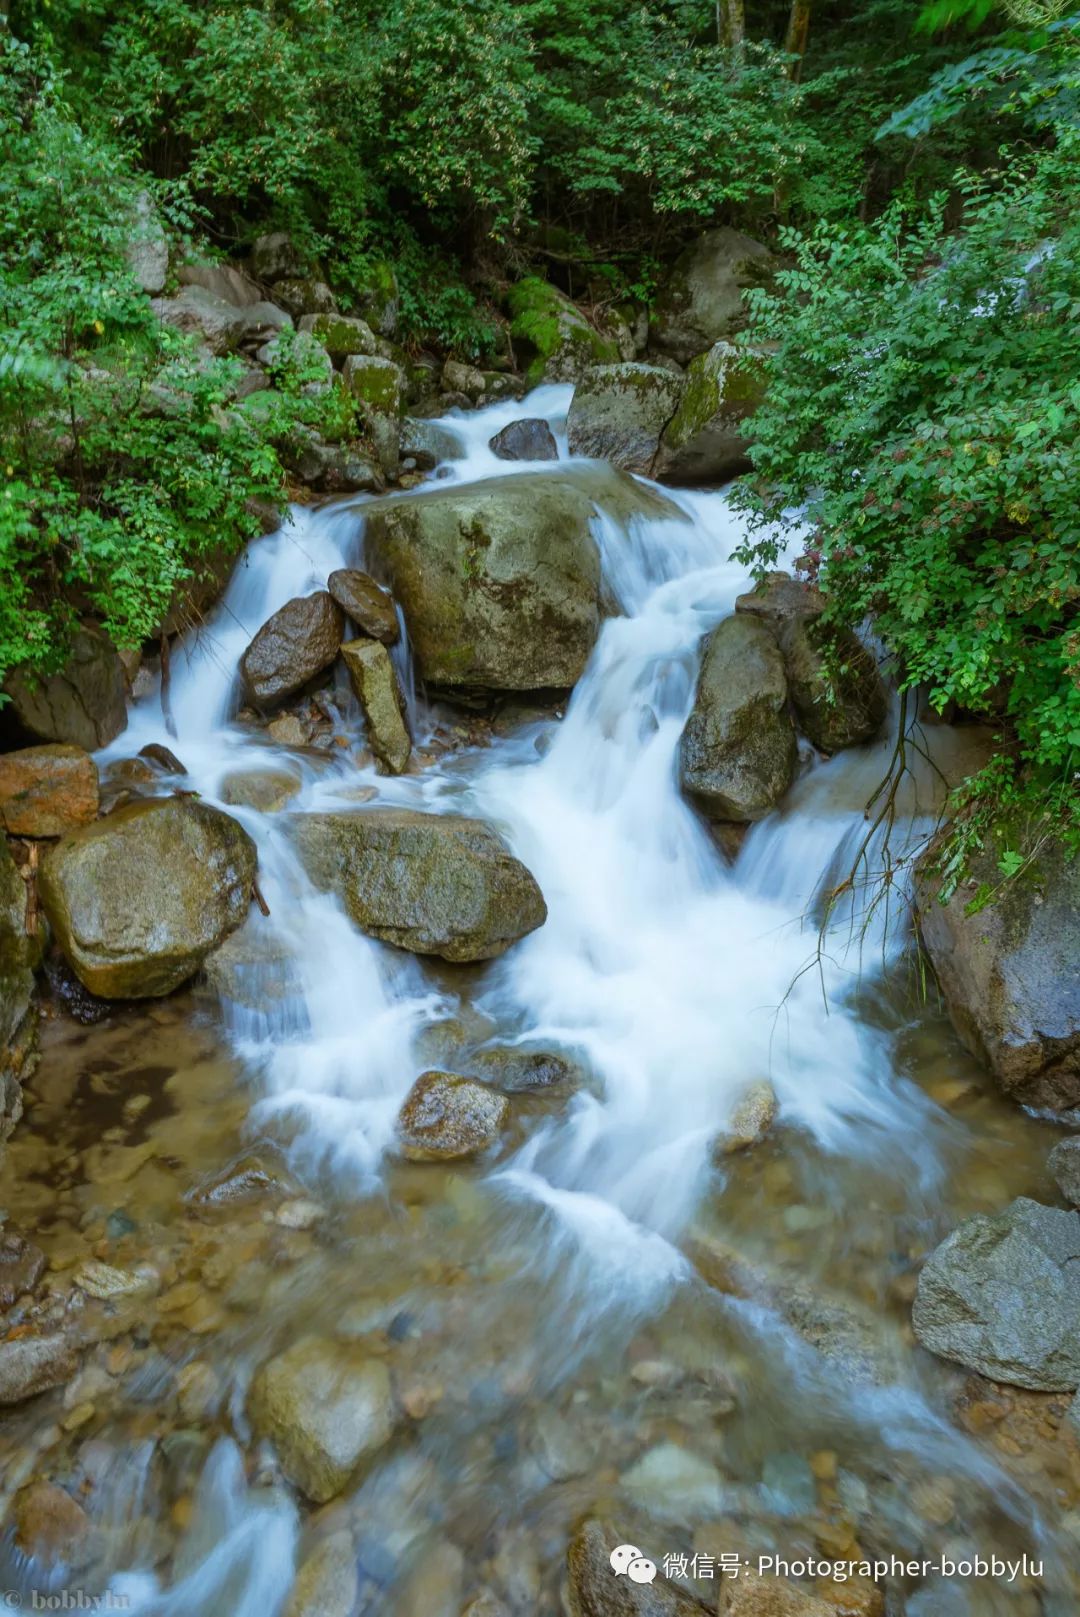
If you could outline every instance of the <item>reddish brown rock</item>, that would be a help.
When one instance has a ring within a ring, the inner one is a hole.
[[[34,838],[56,837],[96,818],[99,810],[99,784],[97,767],[92,757],[80,747],[62,743],[23,748],[0,756],[0,819],[6,834]]]

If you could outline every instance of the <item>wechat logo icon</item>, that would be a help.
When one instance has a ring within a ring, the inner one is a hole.
[[[632,1581],[639,1584],[649,1584],[656,1578],[657,1566],[633,1545],[623,1544],[616,1547],[611,1553],[609,1559],[612,1569],[616,1576],[625,1575]]]

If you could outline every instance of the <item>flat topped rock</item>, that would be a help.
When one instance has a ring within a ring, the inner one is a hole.
[[[502,954],[511,944],[544,923],[548,911],[533,876],[484,820],[390,808],[349,812],[296,815],[291,820],[293,833],[304,868],[316,886],[339,895],[349,915],[363,931],[406,950],[459,962],[489,959]]]

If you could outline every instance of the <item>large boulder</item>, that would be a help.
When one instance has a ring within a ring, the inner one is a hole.
[[[178,279],[181,285],[199,286],[222,301],[240,308],[250,308],[263,301],[261,289],[244,271],[233,265],[222,263],[197,261],[182,265],[178,272]]]
[[[92,757],[83,748],[62,744],[47,744],[0,755],[0,823],[7,834],[32,838],[56,837],[96,818],[99,807],[99,787],[97,767]]]
[[[399,1150],[406,1159],[419,1162],[455,1160],[472,1156],[494,1143],[508,1115],[509,1103],[501,1093],[470,1077],[439,1071],[427,1071],[417,1079],[402,1106],[398,1121]]]
[[[692,361],[686,372],[677,407],[664,427],[652,468],[652,476],[676,484],[721,483],[733,477],[746,468],[749,445],[745,423],[762,399],[762,383],[746,366],[746,357],[729,343],[719,342]]]
[[[41,677],[26,669],[16,669],[5,681],[4,690],[9,699],[9,720],[17,730],[40,741],[65,743],[91,751],[105,746],[125,729],[127,721],[124,670],[115,647],[103,631],[86,624],[75,632],[67,660],[58,673]]]
[[[249,909],[256,866],[256,847],[242,826],[220,810],[194,799],[171,798],[136,802],[66,836],[46,853],[41,865],[38,884],[41,901],[62,950],[85,988],[103,998],[139,998],[164,996],[194,975],[207,955],[242,923]]]
[[[335,313],[322,312],[303,315],[299,322],[299,331],[312,335],[338,364],[353,355],[377,355],[380,351],[378,339],[364,320]]]
[[[240,660],[240,672],[247,697],[260,708],[269,708],[280,704],[333,664],[337,657],[344,628],[344,613],[326,590],[290,600],[259,629]]]
[[[279,231],[263,235],[256,239],[252,247],[250,262],[251,272],[258,280],[271,283],[287,277],[304,276],[309,266],[303,255],[286,232]]]
[[[653,346],[684,364],[741,328],[747,316],[742,294],[746,288],[766,283],[773,269],[772,255],[761,243],[728,226],[706,231],[678,257],[656,302],[651,320],[650,339]]]
[[[767,627],[749,617],[737,615],[723,620],[706,640],[693,708],[680,741],[680,778],[683,789],[711,819],[743,823],[759,820],[777,806],[793,780],[797,751],[795,730],[787,710],[787,687],[781,653]]]
[[[511,422],[494,435],[489,441],[489,447],[497,458],[512,461],[558,461],[558,446],[548,423],[544,418],[523,418]]]
[[[160,293],[166,284],[169,262],[168,240],[159,214],[148,192],[142,191],[137,195],[131,215],[130,232],[125,245],[125,257],[129,268],[140,290],[150,294]]]
[[[405,720],[405,701],[389,651],[378,640],[364,638],[342,644],[341,654],[354,691],[364,716],[369,744],[382,771],[394,775],[402,773],[408,765],[411,752],[411,740]]]
[[[351,620],[365,634],[388,646],[396,644],[400,632],[393,598],[365,572],[355,569],[338,569],[330,574],[327,583],[328,592]]]
[[[1080,858],[1069,859],[1062,844],[1048,841],[1029,870],[1002,887],[998,863],[1002,850],[993,839],[970,859],[971,886],[959,888],[943,906],[936,898],[940,882],[934,871],[936,847],[929,849],[916,874],[916,902],[920,934],[956,1029],[966,1046],[990,1067],[1003,1091],[1022,1105],[1064,1112],[1080,1104]],[[969,898],[983,886],[999,890],[993,902],[969,915]]]
[[[959,1362],[993,1380],[1039,1391],[1069,1391],[1080,1385],[1080,1214],[1019,1198],[998,1215],[978,1215],[965,1221],[929,1256],[921,1272],[913,1310],[913,1326],[920,1341],[935,1354]]]
[[[802,731],[820,751],[830,753],[873,739],[879,732],[888,712],[888,696],[874,657],[850,630],[831,625],[823,617],[828,602],[818,590],[781,572],[769,574],[753,591],[736,599],[736,612],[754,616],[772,631],[783,655],[790,697]]]
[[[594,328],[574,303],[556,288],[538,277],[527,277],[513,287],[507,297],[511,317],[510,334],[527,384],[531,387],[543,381],[576,382],[591,366],[613,364],[621,358],[618,343]]]
[[[365,1459],[372,1457],[391,1438],[396,1420],[389,1371],[384,1361],[367,1357],[346,1346],[309,1335],[263,1365],[252,1380],[246,1408],[256,1435],[272,1442],[285,1475],[313,1502],[324,1503],[343,1490]]]
[[[384,259],[371,259],[364,270],[352,270],[351,277],[353,288],[356,293],[358,307],[374,333],[384,339],[394,338],[397,332],[400,309],[400,293],[395,269],[389,261]]]
[[[651,475],[663,430],[676,412],[683,389],[683,378],[663,368],[637,363],[621,363],[594,367],[587,371],[575,389],[567,420],[568,443],[571,454],[607,460],[631,472]]]
[[[371,437],[380,466],[387,477],[396,477],[399,468],[401,424],[406,381],[402,368],[393,361],[377,355],[353,354],[345,359],[342,375],[356,402],[358,411]]]
[[[303,866],[316,887],[338,893],[349,915],[363,931],[404,949],[460,962],[494,958],[546,920],[546,903],[533,877],[489,825],[478,819],[430,814],[406,809],[387,808],[349,812],[296,815],[292,823]]]
[[[226,354],[238,347],[248,327],[248,310],[229,302],[202,286],[184,285],[175,297],[153,299],[151,305],[161,322],[201,342],[216,355]]]
[[[438,686],[510,690],[570,687],[579,679],[598,635],[600,622],[600,557],[590,524],[596,508],[583,484],[553,474],[527,474],[374,503],[366,507],[366,558],[374,571],[387,579],[404,614],[420,677]]]
[[[26,928],[27,889],[15,865],[5,840],[0,836],[0,1141],[7,1139],[22,1113],[20,1080],[30,1075],[36,1058],[38,1025],[34,997],[34,974],[42,955],[41,935],[28,935]]]

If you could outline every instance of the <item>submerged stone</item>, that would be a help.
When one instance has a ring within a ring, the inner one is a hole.
[[[448,1160],[472,1156],[492,1144],[497,1138],[508,1115],[509,1105],[504,1096],[472,1078],[439,1071],[429,1071],[418,1077],[401,1109],[398,1126],[399,1147],[403,1156],[417,1162]]]
[[[393,775],[401,774],[408,764],[411,753],[411,741],[405,718],[405,702],[394,666],[385,645],[374,639],[363,639],[348,642],[341,647],[341,655],[365,720],[369,745],[383,772]]]

